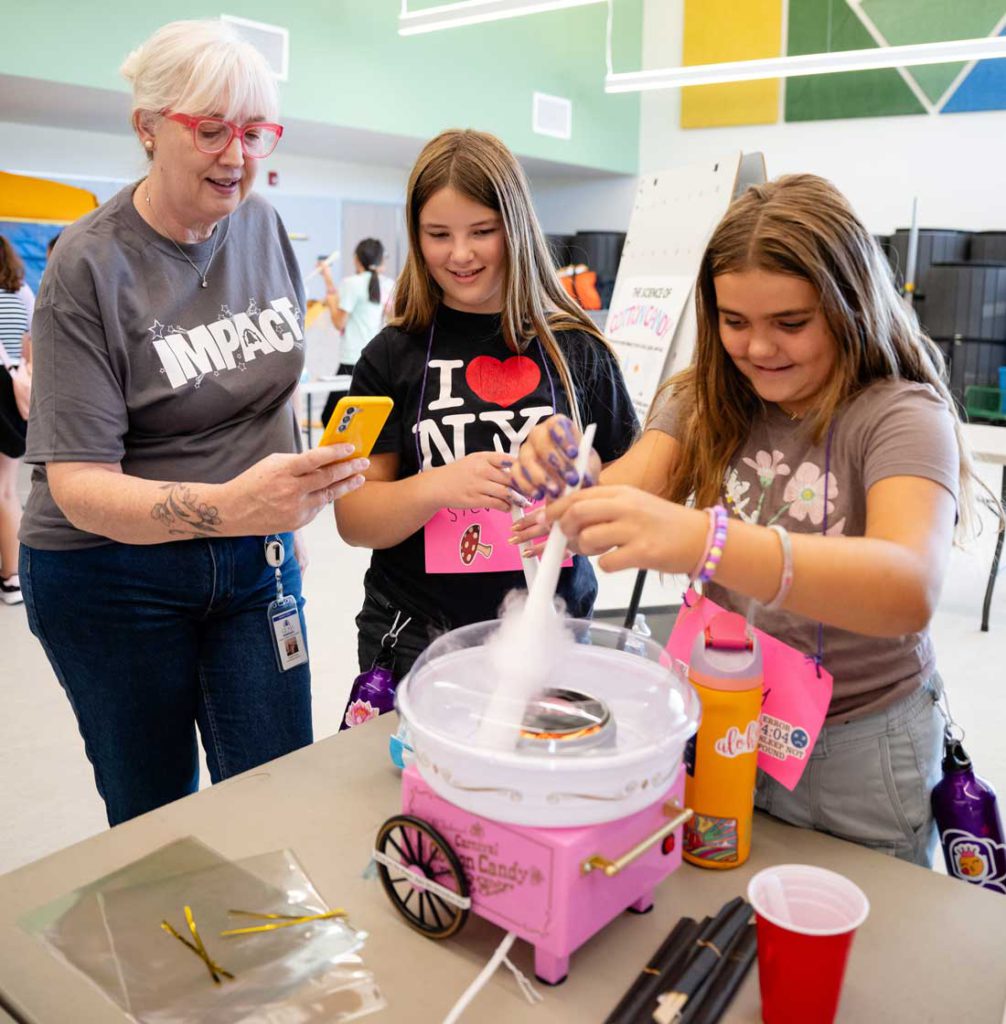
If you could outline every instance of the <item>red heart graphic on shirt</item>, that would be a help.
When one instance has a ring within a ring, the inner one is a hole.
[[[478,356],[469,363],[465,372],[465,379],[470,389],[482,400],[507,408],[535,390],[541,380],[541,371],[534,359],[524,356],[514,356],[502,361],[490,356]]]

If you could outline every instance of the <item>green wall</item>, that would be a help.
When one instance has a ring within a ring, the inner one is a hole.
[[[282,87],[282,115],[425,139],[445,127],[472,126],[496,132],[519,154],[625,173],[635,173],[638,166],[640,110],[638,94],[606,96],[603,91],[606,5],[601,4],[412,37],[397,36],[398,0],[288,0],[282,4],[257,0],[173,0],[170,18],[214,17],[222,12],[289,28],[291,77]],[[136,0],[31,0],[18,3],[16,16],[5,19],[5,39],[0,51],[0,72],[92,87],[125,90],[117,70],[125,55],[169,17]],[[531,95],[537,90],[573,100],[573,137],[568,143],[531,132]],[[642,0],[615,0],[614,66],[641,67]],[[332,153],[333,158],[352,160],[352,153]]]

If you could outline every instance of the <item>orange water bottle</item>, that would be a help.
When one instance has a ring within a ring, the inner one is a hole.
[[[702,702],[702,723],[686,749],[686,804],[695,814],[684,828],[683,858],[692,863],[705,868],[726,869],[741,865],[749,857],[756,773],[763,677],[762,656],[756,637],[748,630],[745,618],[737,614],[725,612],[716,615],[694,641],[689,668],[689,678]]]

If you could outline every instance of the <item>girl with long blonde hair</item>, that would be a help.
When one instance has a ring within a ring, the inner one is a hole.
[[[593,322],[572,302],[557,279],[521,167],[503,143],[491,135],[473,130],[450,130],[427,143],[410,175],[407,191],[408,260],[396,285],[393,318],[365,349],[355,369],[351,394],[391,396],[396,405],[371,457],[367,486],[337,507],[338,530],[349,543],[374,548],[363,610],[358,618],[361,669],[370,669],[393,630],[395,672],[400,678],[436,632],[495,617],[506,592],[524,585],[520,552],[507,543],[513,506],[528,503],[509,486],[508,467],[534,425],[560,412],[571,426],[556,433],[566,459],[575,446],[572,424],[599,422],[597,449],[603,459],[614,460],[628,448],[638,425],[615,359]],[[578,557],[562,574],[558,590],[573,614],[589,614],[597,590],[588,560]]]
[[[881,250],[840,193],[821,177],[794,174],[750,189],[733,203],[706,248],[697,283],[698,338],[692,365],[662,388],[640,442],[601,474],[602,485],[548,507],[581,552],[600,555],[603,569],[645,568],[702,578],[707,596],[730,610],[746,613],[754,602],[760,628],[822,662],[834,679],[833,701],[807,768],[793,793],[767,777],[759,778],[757,804],[788,822],[832,833],[920,863],[929,863],[936,841],[928,795],[939,774],[942,722],[936,703],[942,690],[929,630],[958,522],[966,524],[971,503],[971,466],[938,351],[901,300]],[[527,477],[538,487],[553,478],[556,455],[547,423],[522,448],[517,484]]]

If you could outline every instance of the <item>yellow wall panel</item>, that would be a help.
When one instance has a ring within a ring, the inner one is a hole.
[[[754,59],[779,56],[782,51],[782,0],[685,0],[683,64],[690,65]],[[689,87],[682,90],[681,127],[686,128],[772,123],[779,120],[780,80],[774,79],[719,85]]]
[[[82,189],[47,180],[0,172],[0,219],[7,220],[69,223],[98,207],[98,202],[94,195]]]

